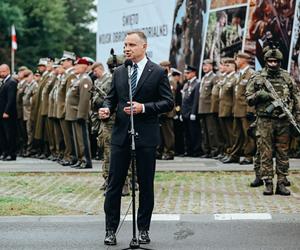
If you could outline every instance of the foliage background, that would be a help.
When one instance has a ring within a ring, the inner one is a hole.
[[[16,28],[18,47],[16,54],[16,66],[25,65],[34,69],[40,57],[61,57],[64,50],[74,51],[79,56],[87,56],[95,58],[96,54],[96,34],[89,29],[88,25],[94,22],[95,18],[91,13],[96,7],[93,0],[22,0],[0,0],[0,63],[5,63],[10,64],[11,44],[11,25],[14,24]]]

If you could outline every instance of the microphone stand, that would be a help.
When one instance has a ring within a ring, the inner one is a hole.
[[[151,250],[151,249],[140,247],[140,245],[136,235],[136,207],[135,196],[136,198],[135,191],[135,186],[136,182],[135,177],[135,167],[136,155],[135,140],[135,136],[136,136],[134,127],[133,108],[133,102],[132,100],[133,98],[131,86],[131,66],[129,65],[127,66],[128,74],[129,93],[130,111],[130,123],[131,125],[129,133],[131,138],[131,164],[132,170],[131,185],[132,194],[131,192],[132,200],[132,239],[130,243],[128,248],[123,249],[121,250],[138,249]]]

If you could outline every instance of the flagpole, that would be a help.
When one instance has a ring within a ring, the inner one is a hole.
[[[13,75],[15,72],[15,52],[17,49],[17,42],[15,26],[13,24],[11,27],[11,71]]]
[[[15,72],[15,53],[13,48],[11,48],[11,71],[13,75]]]

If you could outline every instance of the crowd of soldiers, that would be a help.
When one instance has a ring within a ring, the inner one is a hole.
[[[214,72],[213,60],[205,59],[202,67],[203,75],[201,79],[197,79],[197,68],[188,64],[183,72],[171,67],[169,60],[160,63],[168,75],[175,102],[174,110],[160,115],[161,143],[157,149],[157,159],[173,160],[175,155],[218,159],[223,163],[254,164],[256,178],[249,186],[256,187],[266,184],[265,195],[273,194],[273,168],[272,155],[276,156],[276,171],[278,178],[276,193],[284,195],[291,194],[286,188],[291,183],[287,180],[288,170],[288,155],[290,136],[288,120],[282,120],[277,107],[269,112],[265,111],[274,98],[269,97],[269,90],[264,90],[264,79],[270,80],[278,92],[298,120],[298,90],[289,74],[280,68],[282,53],[277,49],[271,49],[265,53],[265,61],[272,65],[273,61],[277,62],[275,71],[266,66],[261,72],[255,72],[250,66],[251,57],[247,53],[239,52],[235,58],[222,58],[217,72]],[[64,166],[75,168],[92,168],[92,158],[103,158],[103,174],[104,182],[101,189],[105,190],[107,186],[110,152],[110,139],[114,116],[108,120],[99,120],[98,111],[111,87],[113,69],[125,62],[123,56],[112,55],[107,62],[110,72],[106,72],[104,65],[87,57],[77,58],[74,53],[65,51],[61,59],[40,58],[36,73],[23,66],[18,69],[16,99],[17,113],[18,155],[25,157],[33,157],[55,161]],[[126,180],[122,195],[128,195],[130,186]],[[270,119],[276,124],[268,124]]]
[[[279,49],[269,47],[264,50],[265,67],[261,71],[255,72],[250,66],[251,58],[249,54],[240,51],[235,58],[222,58],[217,73],[214,72],[213,61],[209,59],[204,60],[202,70],[204,74],[199,81],[197,77],[197,68],[187,65],[183,73],[184,85],[180,81],[182,73],[175,69],[171,69],[169,61],[160,63],[169,73],[169,78],[174,95],[175,105],[175,111],[161,116],[162,144],[158,151],[158,158],[170,160],[175,155],[219,159],[223,164],[236,163],[243,165],[254,164],[256,178],[250,183],[250,187],[258,187],[265,184],[266,188],[263,195],[272,195],[274,174],[273,167],[273,155],[276,159],[276,171],[277,177],[276,194],[283,195],[290,195],[290,191],[285,187],[292,184],[287,178],[289,165],[289,152],[291,137],[291,118],[295,124],[300,122],[299,110],[300,110],[299,93],[298,88],[289,74],[280,67],[283,56]],[[269,89],[264,85],[268,80],[274,87],[277,97],[272,96]],[[276,104],[277,100],[282,100],[282,107]],[[295,116],[289,117],[285,114],[289,112]],[[290,110],[283,113],[283,109]]]

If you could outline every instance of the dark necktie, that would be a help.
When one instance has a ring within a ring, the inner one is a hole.
[[[137,82],[137,75],[138,71],[137,70],[138,66],[139,65],[135,64],[133,66],[134,69],[132,74],[131,75],[131,85],[132,95],[134,95],[136,90]]]

